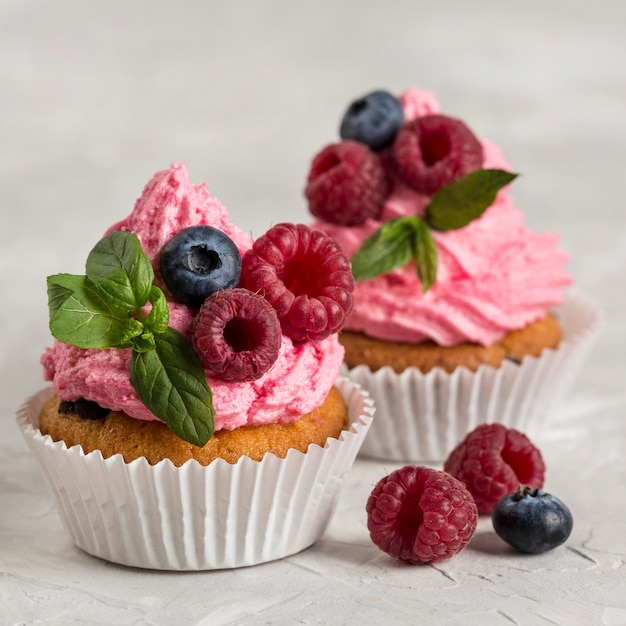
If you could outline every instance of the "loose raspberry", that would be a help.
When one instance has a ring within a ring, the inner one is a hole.
[[[467,544],[475,532],[478,514],[473,498],[462,482],[442,471],[418,466],[405,466],[384,477],[374,488],[367,502],[368,528],[372,541],[380,548],[393,557],[412,563],[429,563],[445,560],[460,552]]]
[[[480,514],[490,514],[499,499],[516,490],[521,483],[533,489],[540,489],[544,483],[545,466],[540,452],[524,434],[514,429],[510,429],[501,424],[494,424],[481,424],[466,436],[449,455],[444,464],[444,470],[464,482],[474,498]]]
[[[265,297],[276,311],[284,334],[296,341],[314,340],[319,341],[340,330],[353,306],[354,279],[352,275],[350,261],[336,241],[321,231],[299,224],[282,223],[273,227],[255,241],[251,250],[247,251],[243,259],[241,285]]]
[[[481,144],[471,131],[462,121],[440,114],[423,115],[406,124],[399,132],[392,148],[394,158],[399,172],[406,183],[423,193],[432,194],[441,187],[483,166],[483,152]]]
[[[305,195],[309,204],[309,210],[314,216],[327,222],[349,226],[362,224],[369,218],[377,218],[385,201],[388,186],[386,177],[378,156],[364,144],[349,139],[326,147],[313,159],[305,190]]]
[[[215,375],[229,381],[256,380],[269,370],[276,360],[281,346],[282,336],[280,325],[275,311],[264,298],[245,289],[238,288],[217,291],[205,300],[196,317],[192,342],[207,368]]]

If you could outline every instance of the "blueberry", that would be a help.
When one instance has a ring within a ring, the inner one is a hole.
[[[537,554],[553,549],[564,543],[570,535],[573,525],[572,514],[566,505],[554,496],[539,489],[532,489],[526,486],[520,486],[516,492],[506,495],[497,502],[492,513],[492,521],[494,529],[501,538],[515,548],[523,552]]]
[[[95,402],[84,398],[80,398],[74,401],[60,401],[58,409],[58,414],[72,414],[76,415],[82,419],[92,420],[99,419],[104,419],[110,413],[109,409],[104,408]]]
[[[223,232],[206,224],[184,229],[167,242],[162,248],[160,264],[162,276],[173,297],[182,303],[199,307],[207,297],[218,290],[233,288],[238,285],[241,272],[241,257],[238,249],[232,240]]]
[[[345,113],[340,126],[340,135],[342,139],[354,140],[365,144],[375,151],[380,150],[392,144],[397,133],[404,123],[404,118],[402,106],[399,100],[389,92],[381,90],[372,92],[353,102]]]

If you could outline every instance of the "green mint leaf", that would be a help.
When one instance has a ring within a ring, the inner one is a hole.
[[[145,305],[148,299],[154,278],[154,273],[151,264],[143,252],[139,241],[136,235],[128,231],[115,231],[102,239],[95,245],[88,257],[86,265],[86,275],[107,298],[115,302],[120,307],[124,307],[129,311],[134,311]]]
[[[135,352],[141,353],[153,350],[156,348],[156,344],[155,335],[150,331],[145,329],[145,328],[142,324],[142,333],[133,337],[131,342],[134,353]]]
[[[140,399],[151,412],[164,421],[167,425],[178,437],[195,445],[204,446],[213,434],[214,426],[214,410],[212,402],[212,394],[199,358],[185,337],[170,327],[165,333],[155,336],[155,349],[143,352],[133,351],[130,376],[131,382]]]
[[[124,344],[133,345],[135,342],[136,338],[141,336],[144,332],[144,324],[140,321],[132,317],[128,316],[125,321],[124,326],[124,330],[122,340]]]
[[[421,283],[424,294],[436,282],[438,263],[438,255],[437,248],[427,225],[423,220],[418,220],[413,241],[413,256],[416,265],[418,277]]]
[[[385,222],[382,226],[363,242],[360,248],[351,258],[353,276],[357,281],[373,278],[407,264],[413,256],[413,244],[418,218],[414,216],[408,216]]]
[[[149,300],[152,305],[152,309],[144,321],[145,326],[151,330],[155,334],[162,334],[166,332],[169,324],[169,309],[165,295],[159,287],[153,286],[150,292]]]
[[[100,349],[111,347],[122,347],[125,343],[125,339],[127,312],[108,302],[87,277],[67,274],[58,274],[47,278],[50,331],[55,338],[64,343],[87,349],[91,348]]]
[[[481,216],[484,212],[493,202],[499,189],[513,181],[519,175],[497,169],[481,169],[473,172],[439,189],[426,207],[425,220],[431,228],[443,231],[460,229]]]

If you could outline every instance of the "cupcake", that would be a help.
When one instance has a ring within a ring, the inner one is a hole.
[[[558,247],[557,234],[532,232],[523,223],[523,214],[514,205],[511,193],[516,175],[495,144],[478,138],[463,120],[442,113],[433,94],[413,88],[397,97],[386,91],[375,91],[351,103],[341,121],[339,141],[323,148],[312,160],[305,191],[314,226],[332,236],[351,258],[355,278],[354,309],[339,337],[345,349],[346,374],[371,392],[379,416],[361,450],[363,455],[397,461],[442,461],[464,435],[482,422],[499,422],[538,437],[550,411],[567,390],[590,344],[600,316],[597,306],[586,297],[564,293],[572,278],[563,270],[568,258]]]
[[[182,164],[153,175],[128,217],[112,226],[88,254],[85,275],[58,274],[47,278],[52,344],[41,357],[45,378],[52,384],[29,399],[19,412],[18,423],[51,488],[62,521],[76,545],[92,555],[129,566],[174,570],[198,570],[240,567],[278,559],[307,548],[321,536],[332,513],[343,477],[349,471],[372,420],[373,406],[365,391],[339,374],[345,352],[337,337],[352,307],[353,282],[347,257],[330,237],[305,225],[279,224],[254,241],[230,221],[226,211],[205,185],[194,186]]]

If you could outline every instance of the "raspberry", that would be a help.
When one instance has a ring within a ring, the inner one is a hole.
[[[264,298],[245,289],[238,289],[219,290],[207,298],[202,305],[195,320],[194,331],[192,338],[194,347],[211,373],[225,380],[232,381],[256,380],[269,370],[276,360],[281,346],[282,336],[279,322],[275,311]]]
[[[460,552],[467,544],[475,532],[477,523],[477,508],[471,495],[463,483],[443,471],[417,466],[404,466],[380,480],[371,493],[366,508],[368,519],[367,525],[372,541],[380,548],[393,557],[413,563],[429,563],[445,560]]]
[[[462,121],[440,114],[423,115],[406,124],[399,132],[392,148],[393,156],[399,172],[406,183],[423,193],[432,194],[441,187],[483,166],[483,150],[479,141]]]
[[[464,482],[474,498],[480,514],[491,514],[496,502],[507,494],[516,490],[521,483],[533,489],[542,488],[545,472],[545,466],[540,452],[522,432],[497,424],[481,424],[466,436],[449,455],[444,464],[444,470]]]
[[[265,297],[276,311],[284,334],[296,341],[314,340],[319,341],[340,330],[353,306],[354,281],[349,260],[336,241],[324,233],[302,224],[281,223],[273,227],[255,241],[251,250],[247,251],[243,259],[241,285]]]
[[[386,197],[388,185],[384,170],[378,156],[365,145],[351,140],[347,140],[326,147],[313,159],[305,190],[305,195],[309,204],[309,210],[314,216],[327,222],[349,226],[362,224],[369,218],[375,218],[379,215]]]

